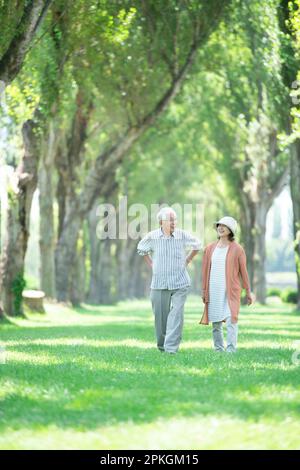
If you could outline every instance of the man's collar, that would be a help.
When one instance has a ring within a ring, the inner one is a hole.
[[[163,231],[162,227],[160,227],[160,232],[159,237],[167,236]],[[173,238],[175,235],[176,228],[173,233],[170,234]]]

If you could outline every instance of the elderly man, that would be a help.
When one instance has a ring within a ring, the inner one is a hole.
[[[149,233],[140,241],[137,248],[139,255],[144,256],[147,263],[152,269],[151,298],[153,312],[155,317],[155,325],[157,341],[157,346],[160,351],[175,354],[178,350],[182,335],[184,308],[185,301],[191,284],[189,275],[186,268],[193,258],[199,251],[201,247],[200,240],[183,230],[175,228],[177,216],[174,210],[168,206],[160,210],[157,217],[160,225],[160,228]],[[186,257],[186,250],[189,246],[192,250]]]

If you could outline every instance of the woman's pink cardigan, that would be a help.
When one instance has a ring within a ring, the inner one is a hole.
[[[227,296],[231,314],[231,319],[233,323],[237,323],[240,306],[241,284],[240,277],[242,281],[242,285],[246,290],[248,296],[251,293],[249,279],[246,264],[246,255],[243,247],[233,240],[229,246],[226,258],[226,284]],[[203,315],[199,323],[209,325],[208,314],[209,290],[209,284],[211,261],[213,252],[218,242],[217,241],[205,246],[202,264],[202,296],[205,303]]]

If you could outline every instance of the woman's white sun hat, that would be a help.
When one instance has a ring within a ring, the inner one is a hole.
[[[217,225],[220,224],[226,225],[231,231],[235,236],[237,229],[237,221],[232,217],[228,216],[224,216],[218,221],[214,223],[214,227],[217,228]]]

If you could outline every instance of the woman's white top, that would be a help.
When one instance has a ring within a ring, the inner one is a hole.
[[[226,262],[226,257],[229,246],[223,248],[215,247],[212,256],[209,283],[209,293],[208,316],[210,322],[219,322],[231,316],[231,314],[228,302],[226,288],[226,274],[225,270]]]

